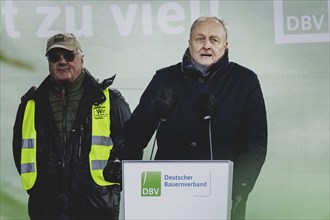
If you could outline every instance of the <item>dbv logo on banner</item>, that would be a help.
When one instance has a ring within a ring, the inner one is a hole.
[[[299,1],[299,4],[295,1],[274,0],[274,5],[275,39],[275,43],[279,44],[288,43],[297,43],[320,42],[330,42],[330,20],[329,16],[330,12],[330,0],[310,1]]]

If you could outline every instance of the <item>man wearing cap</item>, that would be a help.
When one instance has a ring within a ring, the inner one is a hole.
[[[76,36],[70,33],[58,33],[47,40],[46,52],[49,68],[49,74],[38,88],[32,87],[22,98],[18,109],[14,126],[13,147],[14,160],[18,171],[21,177],[23,187],[29,195],[28,211],[31,219],[119,219],[120,196],[121,188],[120,183],[121,179],[120,170],[111,169],[116,160],[115,153],[111,148],[122,145],[122,140],[119,135],[124,122],[130,117],[131,113],[129,106],[117,90],[108,88],[114,80],[114,76],[99,83],[84,66],[84,56],[81,46]],[[104,176],[103,171],[106,165],[110,173]]]

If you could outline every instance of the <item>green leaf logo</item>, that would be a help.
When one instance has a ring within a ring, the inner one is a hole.
[[[159,197],[161,194],[161,172],[159,171],[146,171],[141,173],[141,196],[144,197]]]

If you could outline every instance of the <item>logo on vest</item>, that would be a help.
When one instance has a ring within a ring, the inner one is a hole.
[[[106,107],[104,106],[97,106],[93,108],[94,114],[94,118],[97,119],[102,119],[108,117],[108,112],[106,111]]]

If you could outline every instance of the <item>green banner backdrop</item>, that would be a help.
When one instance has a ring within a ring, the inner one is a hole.
[[[22,188],[19,176],[14,165],[11,147],[13,123],[20,98],[32,85],[38,86],[48,73],[48,68],[45,53],[46,41],[49,36],[60,31],[72,32],[79,36],[85,56],[85,66],[100,80],[116,74],[116,79],[113,86],[121,91],[133,111],[137,104],[141,94],[157,69],[179,62],[188,45],[189,29],[193,20],[201,15],[217,15],[226,22],[229,34],[229,53],[230,59],[252,69],[258,74],[266,101],[269,127],[269,139],[267,159],[254,189],[249,198],[247,209],[247,219],[329,219],[329,172],[329,29],[330,0],[270,0],[246,1],[230,0],[140,1],[1,1],[1,145],[1,194],[0,219],[27,219],[27,194]],[[145,159],[149,158],[150,151],[148,147]]]

